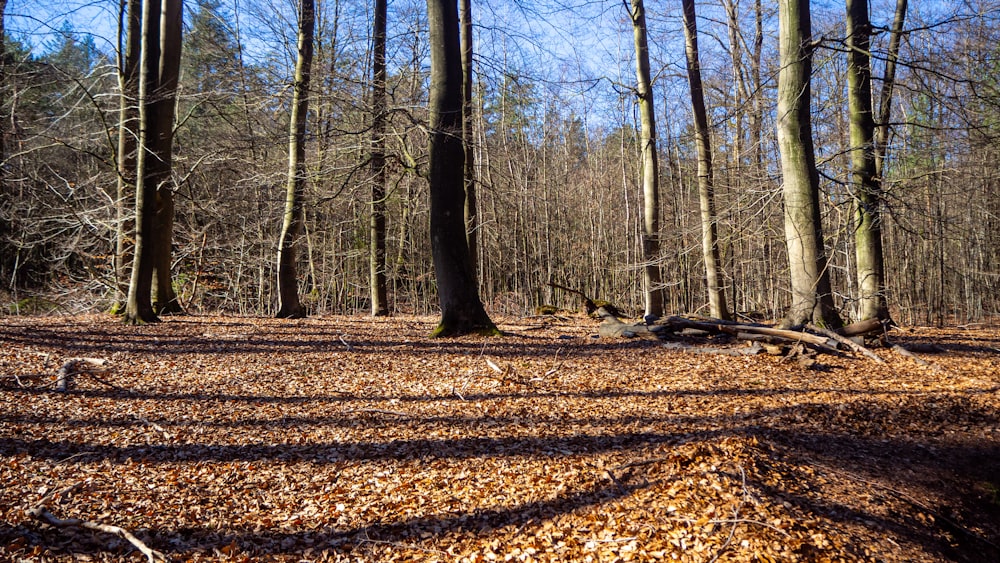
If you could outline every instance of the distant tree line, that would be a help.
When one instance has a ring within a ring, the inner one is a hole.
[[[514,29],[502,20],[511,4],[449,0],[298,1],[287,13],[269,3],[213,0],[121,0],[117,35],[104,48],[85,30],[66,23],[39,48],[6,11],[0,58],[0,301],[9,312],[116,310],[139,322],[177,311],[289,316],[365,312],[376,314],[445,312],[450,303],[481,302],[483,311],[462,311],[462,330],[490,327],[488,315],[528,314],[541,304],[577,309],[579,296],[553,288],[553,280],[637,314],[681,313],[835,323],[880,316],[906,323],[971,322],[1000,314],[1000,87],[998,83],[1000,12],[976,1],[954,6],[908,6],[906,1],[858,2],[811,12],[806,1],[717,0],[679,3],[606,2],[592,20],[626,22],[599,28],[622,37],[615,70],[596,73],[582,54],[533,60],[538,44],[555,52],[552,36],[571,36],[595,4],[536,3],[549,28]]]

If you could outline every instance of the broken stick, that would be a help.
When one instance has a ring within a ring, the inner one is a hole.
[[[161,552],[152,549],[128,531],[121,527],[93,522],[76,518],[60,519],[54,515],[46,508],[45,504],[50,498],[66,494],[83,484],[87,481],[82,481],[72,485],[44,495],[37,505],[24,511],[26,515],[54,527],[61,528],[82,528],[112,534],[124,539],[130,543],[146,556],[148,563],[154,563],[168,560]]]

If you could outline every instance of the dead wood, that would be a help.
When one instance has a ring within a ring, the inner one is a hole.
[[[717,334],[721,333],[739,336],[743,334],[753,334],[767,336],[790,343],[801,342],[816,348],[835,353],[837,349],[837,341],[830,338],[805,332],[767,327],[756,325],[717,321],[696,321],[680,317],[669,317],[658,322],[657,325],[663,325],[666,332],[676,332],[683,329],[695,329]]]
[[[838,334],[845,337],[863,336],[872,334],[883,331],[883,321],[877,319],[870,319],[853,323],[840,328],[835,331]]]
[[[56,389],[63,392],[68,391],[72,384],[74,376],[81,374],[88,374],[101,383],[120,390],[121,389],[97,377],[96,373],[105,373],[109,370],[105,367],[107,360],[96,358],[90,358],[83,357],[79,358],[71,358],[65,362],[56,375]]]
[[[665,342],[661,345],[667,349],[699,354],[708,354],[732,356],[748,356],[757,355],[765,352],[765,348],[759,342],[753,342],[749,347],[735,348],[702,347],[676,342]]]
[[[925,360],[903,346],[886,342],[887,346],[889,346],[891,350],[899,354],[912,360],[921,366],[928,367],[936,371],[941,371],[940,367]]]
[[[603,320],[598,329],[598,334],[603,338],[631,338],[641,336],[648,336],[659,337],[656,333],[663,329],[656,325],[647,325],[643,323],[633,324],[623,322],[610,310],[606,307],[602,306],[596,310],[596,315]]]
[[[876,354],[864,346],[859,344],[848,338],[835,332],[815,325],[811,323],[806,325],[808,330],[812,331],[830,338],[836,341],[852,351],[859,353],[879,364],[886,365],[886,362]]]
[[[164,554],[149,547],[127,530],[118,526],[103,524],[75,518],[61,519],[52,514],[44,504],[55,495],[65,495],[78,487],[85,482],[79,482],[44,496],[37,505],[25,510],[26,515],[36,520],[57,528],[80,528],[112,534],[124,539],[145,555],[149,563],[154,563],[158,561],[168,561]]]

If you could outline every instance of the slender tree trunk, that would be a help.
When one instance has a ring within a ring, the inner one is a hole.
[[[474,120],[472,99],[473,79],[473,46],[471,6],[471,0],[460,0],[461,47],[463,75],[463,106],[463,141],[465,152],[464,179],[465,191],[465,218],[468,244],[472,271],[478,275],[479,256],[477,187],[475,173],[475,145],[473,131]]]
[[[643,212],[643,224],[642,245],[644,266],[643,270],[645,313],[646,317],[659,317],[663,315],[663,304],[662,281],[659,263],[660,258],[659,189],[658,159],[655,116],[649,59],[644,0],[631,0],[630,16],[633,24],[634,44],[636,55],[637,94],[641,126],[640,147],[642,158]]]
[[[385,141],[387,106],[386,99],[386,65],[385,60],[386,46],[387,0],[375,0],[375,8],[373,32],[373,62],[372,107],[373,112],[371,164],[372,172],[370,234],[370,270],[371,312],[372,316],[384,316],[389,314],[387,302],[386,265],[386,198]]]
[[[879,114],[876,123],[875,157],[876,167],[876,174],[880,182],[884,182],[883,166],[889,133],[889,121],[891,114],[891,103],[893,96],[896,70],[908,1],[904,0],[897,0],[888,49],[882,88],[880,95]]]
[[[6,138],[6,130],[8,121],[8,117],[2,109],[6,104],[6,61],[5,38],[6,40],[5,27],[5,9],[7,4],[7,0],[0,0],[0,194],[5,193],[6,150],[5,144]],[[7,225],[0,225],[0,232],[3,232],[3,228]]]
[[[300,318],[305,316],[305,311],[300,303],[297,285],[296,260],[296,249],[303,230],[303,201],[307,173],[305,163],[305,139],[309,89],[313,49],[314,24],[315,20],[314,0],[300,0],[298,21],[297,57],[289,129],[288,172],[285,205],[277,259],[278,265],[277,277],[279,297],[279,308],[276,318]]]
[[[139,64],[142,29],[142,0],[123,0],[121,4],[119,44],[124,37],[125,45],[120,48],[119,76],[120,100],[117,160],[118,178],[116,200],[116,247],[114,260],[115,298],[115,311],[124,311],[124,302],[127,298],[128,281],[125,276],[126,263],[131,261],[133,247],[130,237],[135,225],[133,216],[129,210],[134,207],[134,190],[136,183],[136,154],[139,132]]]
[[[780,67],[778,78],[777,132],[783,181],[785,235],[790,269],[792,300],[789,310],[781,324],[786,327],[812,322],[821,326],[836,328],[842,324],[833,304],[830,280],[824,248],[819,201],[819,178],[816,166],[810,117],[811,77],[812,64],[811,23],[808,0],[779,0],[779,49]]]
[[[464,218],[465,196],[463,169],[465,153],[462,141],[462,73],[458,10],[454,0],[427,0],[431,58],[430,97],[430,188],[431,195],[430,224],[431,243],[442,318],[432,336],[449,336],[469,333],[498,334],[497,329],[485,311],[480,300],[475,274],[471,267]]]
[[[701,216],[703,251],[710,311],[713,317],[727,320],[731,318],[727,307],[724,288],[720,279],[720,257],[718,241],[717,215],[715,208],[711,143],[701,77],[698,47],[696,17],[694,0],[683,0],[684,24],[688,80],[695,126],[695,138],[698,162],[697,176],[698,180]]]
[[[876,174],[875,129],[872,105],[870,50],[870,24],[867,0],[847,0],[848,102],[850,121],[851,184],[855,200],[855,246],[859,296],[858,320],[889,318],[884,281],[884,265],[880,210],[882,196],[880,181]]]
[[[161,57],[160,26],[161,15],[160,2],[156,0],[142,0],[143,9],[141,43],[139,95],[139,141],[136,166],[135,212],[136,218],[135,241],[132,269],[124,319],[126,323],[135,324],[159,321],[152,306],[151,295],[155,246],[155,220],[157,182],[161,175],[154,149],[158,134],[155,113],[155,100],[160,93],[159,66]]]

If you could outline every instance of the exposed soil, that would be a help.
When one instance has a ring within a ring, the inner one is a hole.
[[[729,357],[668,350],[655,341],[598,339],[591,319],[496,319],[508,337],[429,340],[436,318],[327,317],[292,321],[222,317],[173,317],[160,324],[134,327],[96,316],[0,318],[0,559],[16,561],[145,561],[130,543],[111,534],[45,525],[25,512],[41,504],[53,515],[123,527],[173,561],[469,561],[492,560],[591,561],[1000,561],[1000,328],[902,329],[892,335],[903,345],[936,344],[937,352],[919,352],[931,367],[881,349],[887,367],[861,357],[821,355],[811,369],[771,356]],[[104,368],[79,362],[67,391],[58,391],[54,375],[71,358],[107,359]]]

